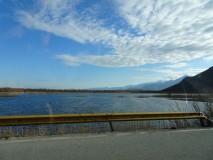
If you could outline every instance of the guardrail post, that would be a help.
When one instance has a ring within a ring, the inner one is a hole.
[[[114,132],[113,126],[111,121],[109,121],[110,127],[112,132]]]
[[[207,118],[207,127],[213,127],[213,118],[211,116],[208,120]]]
[[[202,127],[206,127],[205,122],[204,121],[206,120],[201,118],[200,121]]]

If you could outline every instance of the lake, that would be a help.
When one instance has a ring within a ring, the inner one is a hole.
[[[28,115],[51,114],[57,114],[92,113],[119,112],[162,112],[171,111],[171,108],[176,108],[177,103],[182,111],[191,111],[192,102],[185,100],[171,100],[167,98],[157,97],[152,97],[152,94],[126,93],[68,93],[66,94],[24,94],[12,97],[0,97],[0,115]]]

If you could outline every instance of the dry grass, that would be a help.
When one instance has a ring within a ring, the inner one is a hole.
[[[40,125],[38,126],[28,126],[8,127],[1,127],[0,130],[0,139],[7,139],[11,137],[25,137],[46,136],[60,135],[69,134],[90,133],[102,133],[111,132],[111,128],[110,127],[109,122],[99,122],[95,123],[84,123],[64,124]],[[112,124],[114,131],[119,132],[133,131],[146,130],[167,129],[172,127],[169,122],[170,121],[126,121],[124,122],[112,122]]]
[[[22,92],[0,92],[0,97],[13,97],[23,94]]]
[[[32,126],[4,127],[0,127],[0,139],[7,139],[11,137],[26,137],[45,136],[60,135],[69,134],[90,133],[102,133],[111,132],[111,128],[110,127],[109,122],[98,122],[96,123],[86,123],[66,124],[58,124],[46,125]],[[143,130],[158,129],[158,126],[155,125],[157,124],[151,121],[136,121],[128,122],[130,121],[126,122],[112,122],[113,127],[115,132],[135,131],[139,130]]]
[[[204,113],[208,118],[213,117],[213,94],[208,93],[206,94],[201,96],[202,98],[202,102],[204,105],[204,110],[203,111]],[[199,106],[195,103],[196,108],[198,108],[198,110],[201,110]]]
[[[187,112],[192,111],[200,113],[200,112],[204,113],[205,116],[207,116],[207,118],[213,117],[213,94],[207,93],[205,94],[199,95],[199,98],[203,105],[199,105],[199,102],[197,101],[193,101],[192,104],[192,108],[186,109],[184,110],[179,107],[177,103],[175,107],[171,107],[171,111],[174,112]],[[170,121],[171,125],[175,128],[181,128],[196,127],[200,127],[201,125],[200,121],[198,120],[172,120],[174,121]],[[197,95],[196,96],[197,98]]]

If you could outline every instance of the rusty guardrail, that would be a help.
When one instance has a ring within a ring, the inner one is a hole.
[[[100,122],[109,122],[110,124],[111,129],[113,132],[113,127],[111,122],[116,121],[133,121],[154,120],[165,120],[186,119],[200,119],[201,124],[204,128],[205,124],[203,120],[208,118],[201,113],[196,113],[174,112],[138,112],[136,113],[109,113],[87,114],[69,114],[47,115],[40,115],[18,116],[0,116],[0,126],[14,126],[31,125],[52,124],[76,123]]]

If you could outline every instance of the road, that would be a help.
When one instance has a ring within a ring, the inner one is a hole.
[[[80,135],[75,135],[56,137],[47,137],[25,138],[6,140],[0,140],[0,159],[3,160],[168,160],[201,160],[208,160],[213,159],[213,128],[208,129],[175,130],[141,132],[119,133],[94,134]]]

